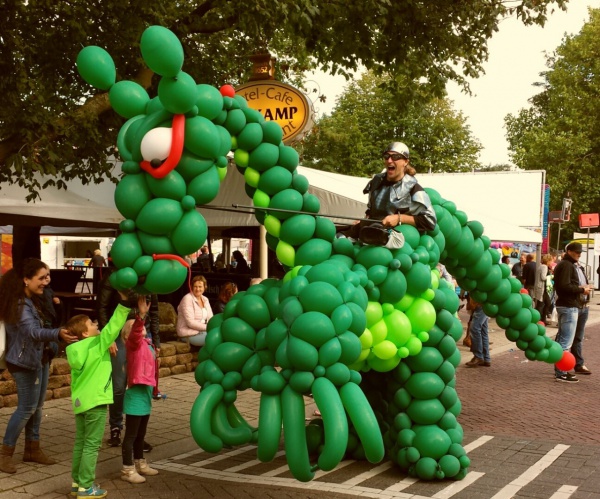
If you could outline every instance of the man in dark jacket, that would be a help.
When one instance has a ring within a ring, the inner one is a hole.
[[[566,252],[560,263],[554,269],[554,288],[557,295],[556,306],[558,317],[558,332],[556,340],[562,347],[564,351],[570,350],[576,360],[575,373],[588,375],[592,372],[584,365],[584,360],[582,356],[582,347],[586,323],[588,318],[590,293],[591,287],[588,283],[583,267],[578,263],[582,252],[582,245],[578,243],[569,243],[566,248]],[[555,368],[556,381],[573,383],[579,381],[576,375]]]
[[[111,436],[108,442],[109,446],[116,447],[121,446],[121,439],[120,435],[123,428],[123,405],[127,381],[126,370],[126,349],[120,334],[109,350],[111,355],[112,371],[113,396],[114,402],[109,407],[109,423]],[[97,308],[98,326],[100,330],[107,324],[117,306],[121,302],[119,294],[111,285],[109,279],[114,267],[110,267],[110,271],[104,273],[103,277],[99,284],[99,289],[97,295]],[[158,296],[154,293],[150,298],[150,309],[146,319],[147,336],[153,343],[157,356],[160,351],[159,320],[158,307]],[[128,319],[134,319],[137,312],[137,294],[130,291],[128,301],[125,305],[132,309]],[[144,441],[144,452],[149,452],[152,447]]]

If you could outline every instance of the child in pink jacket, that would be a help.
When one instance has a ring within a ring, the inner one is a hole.
[[[144,475],[149,476],[158,474],[157,470],[148,466],[143,453],[144,440],[151,411],[153,390],[156,385],[156,370],[155,353],[150,340],[146,336],[144,322],[149,306],[147,302],[142,306],[138,307],[139,312],[135,319],[127,321],[122,331],[122,337],[126,347],[128,387],[125,394],[123,411],[126,416],[126,430],[122,445],[122,455],[123,465],[121,479],[131,483],[145,483]]]

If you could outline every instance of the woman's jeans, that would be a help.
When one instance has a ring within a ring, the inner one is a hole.
[[[471,339],[472,342],[471,349],[475,357],[490,363],[491,359],[489,349],[488,322],[488,318],[479,304],[473,312],[470,329]]]
[[[582,344],[584,339],[585,327],[589,313],[589,308],[568,307],[556,306],[558,318],[558,333],[555,340],[561,345],[563,351],[569,351],[574,355],[576,362],[576,366],[580,367],[585,363],[582,354]],[[559,376],[566,373],[555,368],[555,375]]]
[[[12,415],[8,423],[4,437],[3,444],[9,446],[14,447],[23,429],[25,428],[25,439],[28,441],[39,441],[40,437],[39,430],[43,415],[43,407],[45,399],[49,373],[49,363],[45,363],[38,370],[30,370],[16,371],[11,374],[16,383],[17,387],[18,404],[16,410]]]

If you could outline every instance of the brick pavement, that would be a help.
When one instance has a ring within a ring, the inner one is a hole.
[[[465,431],[465,442],[469,442],[482,435],[494,435],[494,439],[472,452],[472,477],[480,470],[488,472],[457,497],[480,498],[490,497],[490,488],[499,488],[512,480],[512,475],[560,442],[573,445],[560,459],[560,472],[552,468],[544,472],[546,486],[537,483],[533,489],[524,488],[518,497],[550,497],[560,484],[575,482],[583,484],[574,498],[600,498],[600,473],[597,473],[600,460],[599,436],[595,425],[600,412],[600,403],[597,397],[600,372],[581,379],[580,383],[570,385],[554,382],[552,366],[544,363],[528,362],[522,353],[506,340],[503,332],[492,321],[490,327],[492,344],[492,368],[468,369],[461,365],[457,371],[457,388],[462,401],[463,411],[459,419]],[[118,479],[121,463],[120,448],[103,447],[99,456],[98,481],[110,491],[109,498],[172,498],[203,497],[270,498],[349,497],[335,492],[319,493],[298,482],[298,488],[280,487],[275,479],[270,485],[235,483],[196,477],[163,470],[157,477],[150,477],[145,484],[136,487]],[[15,457],[19,471],[13,475],[0,474],[0,499],[27,498],[38,497],[52,499],[66,496],[70,483],[70,462],[74,431],[74,423],[69,399],[59,399],[46,402],[42,427],[42,446],[60,462],[55,465],[45,466],[21,462],[23,439],[20,439]],[[147,456],[150,461],[164,460],[197,449],[189,430],[189,410],[198,392],[192,373],[161,378],[161,390],[168,395],[167,400],[155,402],[147,438],[156,448]],[[598,371],[600,350],[600,306],[593,304],[584,349],[589,368]],[[240,411],[251,420],[257,416],[258,395],[247,390],[239,394],[237,405]],[[431,497],[441,493],[443,483],[420,483],[419,495]],[[0,429],[4,430],[14,408],[1,408],[0,413]],[[464,364],[471,356],[465,347],[460,346]],[[311,415],[316,406],[307,398],[307,416]]]

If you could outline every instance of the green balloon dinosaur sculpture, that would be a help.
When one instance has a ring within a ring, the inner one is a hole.
[[[548,337],[530,298],[492,248],[482,226],[432,190],[428,190],[438,220],[435,229],[425,234],[406,224],[399,227],[407,243],[399,250],[352,243],[349,239],[337,238],[333,221],[319,215],[320,201],[308,192],[308,180],[297,172],[298,152],[282,143],[282,129],[253,108],[227,84],[220,89],[197,83],[182,68],[185,54],[177,37],[166,28],[151,25],[141,36],[141,53],[148,67],[161,77],[157,96],[151,99],[144,88],[132,81],[117,81],[114,61],[103,48],[86,46],[77,57],[77,68],[86,82],[108,92],[113,109],[127,120],[117,137],[125,174],[115,190],[115,205],[125,218],[110,253],[117,268],[110,280],[116,289],[133,288],[141,293],[171,293],[185,282],[189,270],[182,257],[198,250],[207,237],[206,221],[194,208],[213,201],[227,172],[227,154],[231,151],[255,207],[257,220],[267,228],[267,243],[288,271],[281,281],[269,279],[235,295],[223,313],[210,320],[205,347],[201,349],[195,375],[201,390],[191,410],[190,423],[194,439],[205,451],[218,452],[224,447],[256,442],[259,460],[271,461],[278,450],[283,429],[285,451],[291,472],[300,481],[310,481],[317,470],[332,470],[347,456],[379,463],[385,456],[411,475],[425,479],[464,478],[471,463],[462,446],[463,432],[457,419],[462,407],[455,388],[455,370],[461,358],[455,342],[462,336],[462,326],[456,316],[460,301],[449,284],[439,276],[436,266],[441,260],[463,289],[468,290],[529,359],[555,363],[564,358],[561,346]],[[235,407],[237,392],[248,388],[261,393],[258,429],[249,425]],[[305,423],[304,395],[312,393],[323,419]],[[294,214],[280,209],[314,214]]]

